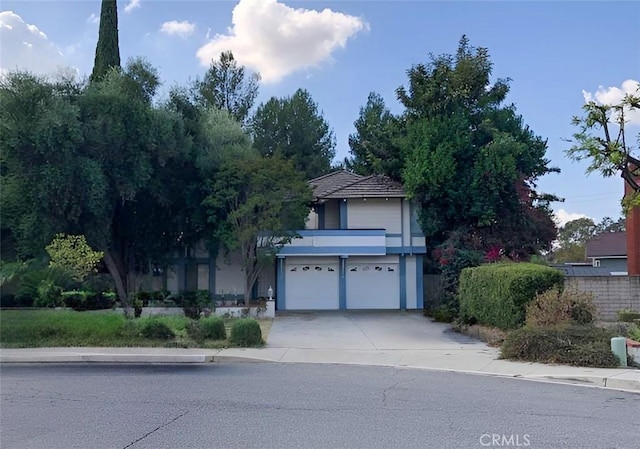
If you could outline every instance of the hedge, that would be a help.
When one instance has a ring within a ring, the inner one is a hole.
[[[463,320],[470,322],[476,322],[506,330],[518,328],[524,324],[527,305],[536,295],[554,287],[563,290],[564,282],[564,276],[559,270],[541,265],[529,263],[503,263],[499,264],[490,264],[464,269],[461,274],[458,296],[460,307],[460,315]]]

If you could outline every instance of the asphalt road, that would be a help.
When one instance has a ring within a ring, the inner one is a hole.
[[[251,363],[225,363],[201,365],[5,365],[0,367],[0,446],[4,449],[35,448],[154,448],[439,448],[525,447],[536,448],[640,448],[640,394],[529,381],[418,370],[358,366]]]

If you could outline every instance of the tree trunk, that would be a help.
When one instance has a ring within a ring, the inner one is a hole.
[[[105,251],[104,260],[108,270],[114,282],[117,294],[124,309],[126,314],[128,314],[130,307],[128,294],[125,282],[127,281],[119,269],[113,254],[109,251]]]

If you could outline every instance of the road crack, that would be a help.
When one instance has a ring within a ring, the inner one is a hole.
[[[189,412],[188,410],[184,412],[173,418],[167,422],[157,427],[124,447],[123,449],[126,449],[131,447],[137,443],[141,441],[157,431],[171,424],[187,414]]]

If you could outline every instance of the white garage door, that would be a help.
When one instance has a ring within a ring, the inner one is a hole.
[[[367,261],[360,263],[353,261],[348,261],[346,268],[346,282],[347,286],[346,297],[346,309],[399,309],[400,305],[399,282],[399,268],[397,263],[391,263]]]
[[[338,261],[321,263],[298,263],[295,258],[287,258],[285,265],[285,287],[286,293],[285,306],[286,310],[337,310],[339,306],[339,270]]]

